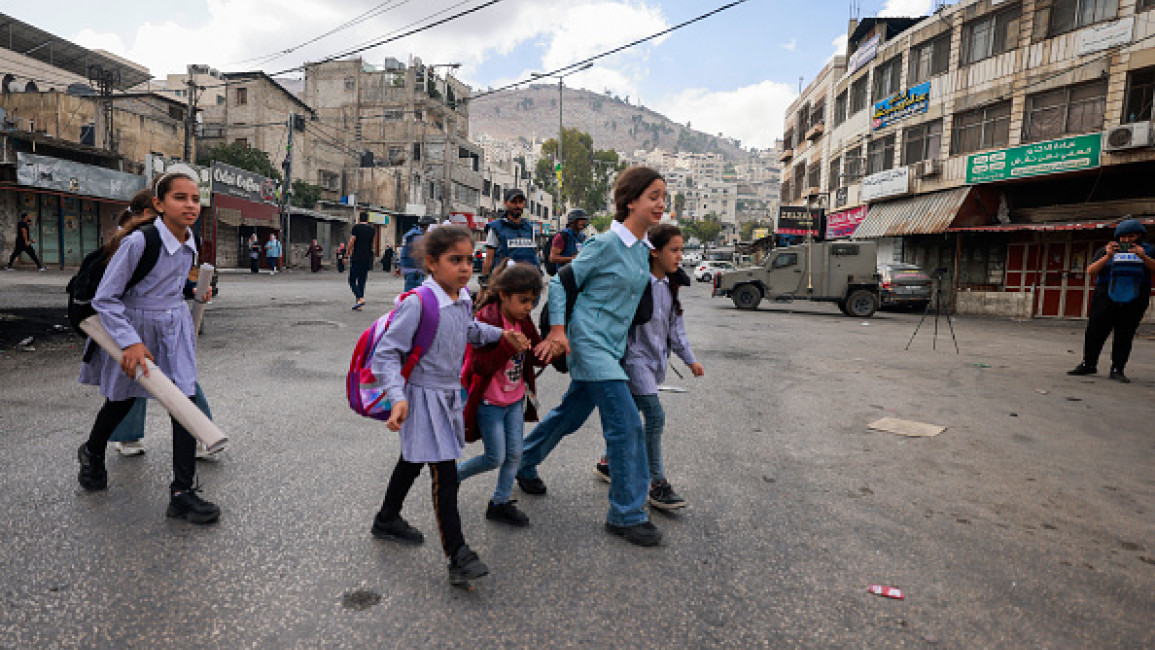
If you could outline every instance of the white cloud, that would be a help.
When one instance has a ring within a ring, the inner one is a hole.
[[[831,59],[837,56],[842,56],[846,54],[849,35],[844,33],[832,40],[831,45],[833,50],[829,58]]]
[[[796,50],[797,44],[797,39],[792,39],[787,42],[779,45],[781,48],[788,51],[793,52]]]
[[[887,0],[883,8],[878,15],[881,17],[918,17],[923,16],[929,13],[933,5],[932,0]]]
[[[729,91],[709,91],[702,89],[685,90],[670,98],[657,102],[654,108],[662,112],[676,122],[684,123],[690,121],[694,129],[709,133],[722,133],[727,136],[741,139],[743,146],[764,148],[773,146],[775,140],[781,137],[786,109],[797,95],[791,85],[767,81]]]

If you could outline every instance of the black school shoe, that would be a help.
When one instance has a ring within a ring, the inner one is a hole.
[[[647,500],[652,507],[664,510],[673,510],[682,508],[686,506],[685,500],[676,493],[668,482],[664,479],[652,484]]]
[[[521,490],[527,494],[540,496],[546,494],[547,490],[546,484],[538,477],[527,479],[520,477],[516,477],[517,483]]]
[[[1089,366],[1085,363],[1080,363],[1077,367],[1067,372],[1068,375],[1077,376],[1092,375],[1097,373],[1097,368],[1093,366]]]
[[[646,547],[655,546],[661,542],[662,534],[651,522],[647,521],[642,523],[630,526],[619,526],[608,523],[605,524],[605,528],[611,533],[620,537],[633,544]]]
[[[107,489],[107,472],[105,467],[104,458],[93,455],[87,450],[86,444],[82,444],[78,450],[78,459],[80,466],[78,477],[78,481],[81,487],[88,491],[97,491]]]
[[[491,501],[488,504],[486,512],[486,519],[503,523],[518,527],[526,527],[529,523],[529,518],[514,505],[515,501],[512,500],[501,504],[496,504]]]
[[[371,534],[377,538],[415,545],[423,543],[424,537],[422,533],[398,515],[387,519],[383,518],[378,512],[371,529]]]
[[[171,497],[166,513],[166,517],[184,519],[193,524],[208,524],[216,521],[220,515],[220,510],[218,506],[201,498],[197,493],[198,489],[194,488],[174,493]]]
[[[469,581],[488,575],[489,569],[467,545],[463,545],[454,553],[448,565],[449,582],[454,586],[466,585]]]
[[[1124,373],[1122,368],[1111,367],[1108,379],[1118,381],[1122,383],[1131,383],[1131,381]]]

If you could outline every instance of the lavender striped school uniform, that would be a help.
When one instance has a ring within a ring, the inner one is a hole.
[[[400,431],[402,459],[412,463],[440,462],[459,458],[465,445],[462,413],[466,402],[462,397],[461,374],[466,344],[486,345],[497,341],[502,335],[502,329],[474,320],[468,290],[462,289],[456,301],[452,300],[436,281],[431,278],[422,283],[432,289],[438,300],[439,324],[430,348],[415,367],[406,384],[401,376],[401,370],[409,353],[421,314],[421,306],[417,295],[410,296],[397,305],[388,330],[381,338],[375,350],[371,367],[375,376],[383,379],[391,403],[406,400],[408,404],[408,415]]]
[[[194,396],[197,377],[194,333],[191,312],[183,296],[183,289],[190,269],[196,257],[196,247],[191,233],[181,244],[158,216],[154,223],[160,235],[162,246],[156,265],[139,283],[126,291],[125,286],[137,265],[145,248],[144,234],[138,231],[125,238],[110,261],[92,303],[103,325],[122,349],[141,342],[153,354],[155,363],[184,394]],[[100,386],[102,396],[113,401],[150,396],[141,385],[126,375],[117,363],[99,348],[89,362],[82,365],[79,383]]]

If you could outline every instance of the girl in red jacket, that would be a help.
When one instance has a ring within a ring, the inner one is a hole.
[[[539,361],[531,354],[519,352],[504,340],[495,344],[468,348],[461,381],[470,391],[464,414],[467,441],[483,439],[484,453],[458,464],[458,474],[461,481],[482,472],[498,469],[497,485],[486,511],[486,519],[517,526],[527,526],[528,518],[514,504],[510,497],[514,478],[521,462],[524,421],[536,421],[533,365],[546,365],[550,359]],[[542,274],[535,267],[522,263],[510,263],[492,276],[487,290],[480,300],[476,313],[476,320],[506,329],[516,329],[529,338],[532,350],[541,343],[541,337],[529,315],[543,288]]]

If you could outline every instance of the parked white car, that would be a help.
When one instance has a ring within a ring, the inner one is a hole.
[[[731,270],[736,268],[731,262],[721,261],[704,261],[698,265],[693,274],[695,279],[700,282],[711,282],[716,275],[720,272]]]
[[[684,252],[682,264],[687,267],[695,267],[702,262],[702,256],[700,252],[694,251],[688,251]]]

